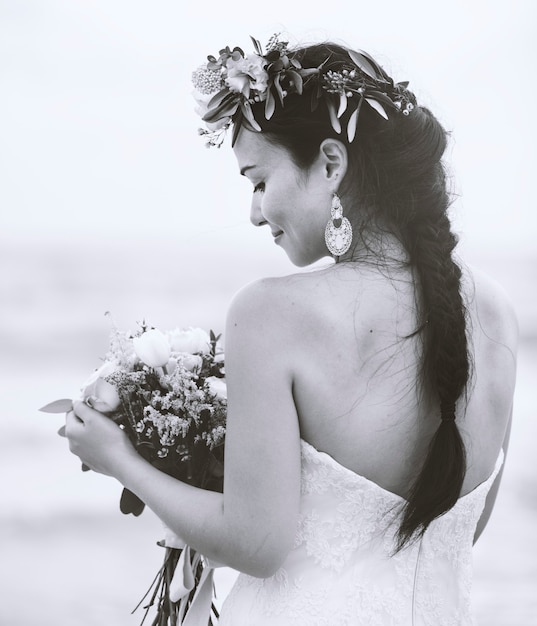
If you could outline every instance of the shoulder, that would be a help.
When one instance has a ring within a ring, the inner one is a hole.
[[[246,285],[236,293],[231,303],[229,311],[229,316],[238,315],[247,315],[252,312],[258,312],[261,310],[265,310],[267,306],[271,309],[276,308],[289,297],[289,288],[288,284],[291,277],[271,277],[259,279]]]
[[[227,319],[227,331],[240,327],[246,329],[253,327],[259,330],[277,328],[279,335],[291,332],[294,326],[294,321],[300,318],[307,307],[307,294],[311,292],[307,287],[308,282],[307,275],[295,274],[287,276],[264,278],[253,282],[242,288],[234,297],[229,308]]]
[[[287,375],[288,380],[294,378],[298,371],[302,371],[311,351],[312,337],[324,337],[333,317],[332,307],[327,306],[326,299],[323,295],[325,278],[315,272],[305,272],[279,277],[263,278],[245,286],[234,297],[229,308],[226,324],[225,337],[226,352],[234,364],[240,359],[243,363],[248,362],[252,367],[256,363],[265,370],[276,370]]]
[[[473,374],[473,400],[469,405],[469,411],[475,415],[475,421],[479,428],[487,428],[487,436],[480,435],[481,445],[496,442],[503,437],[510,418],[516,381],[518,338],[518,324],[513,305],[503,288],[494,280],[482,271],[471,267],[464,286],[469,287],[470,293],[467,302],[471,343]]]
[[[226,373],[234,372],[244,379],[246,372],[253,369],[273,377],[278,373],[278,378],[281,374],[288,380],[291,376],[291,366],[288,358],[293,350],[293,303],[298,300],[284,278],[263,278],[245,286],[235,295],[228,310],[225,333]]]
[[[504,288],[496,281],[486,273],[474,267],[467,267],[465,283],[467,284],[468,308],[474,312],[475,320],[483,334],[489,339],[503,344],[515,351],[518,341],[518,322],[514,306]]]

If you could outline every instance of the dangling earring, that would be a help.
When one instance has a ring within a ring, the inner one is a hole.
[[[334,192],[331,208],[331,218],[328,222],[325,231],[325,239],[326,245],[331,254],[335,256],[340,256],[347,252],[352,242],[352,228],[351,224],[347,218],[343,216],[343,210],[339,196]],[[340,220],[340,225],[336,226],[333,220]]]

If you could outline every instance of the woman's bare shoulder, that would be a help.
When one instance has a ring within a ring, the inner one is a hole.
[[[467,306],[470,319],[470,325],[473,374],[473,381],[467,413],[468,420],[467,425],[468,429],[473,432],[472,445],[475,450],[481,449],[486,460],[485,467],[490,469],[495,461],[501,443],[508,434],[509,424],[516,381],[518,333],[518,325],[513,306],[503,287],[485,273],[472,267],[465,278],[464,285],[467,290]],[[479,462],[474,460],[476,468],[480,466]]]
[[[289,323],[297,312],[305,306],[305,299],[311,292],[313,274],[301,273],[278,277],[267,277],[256,280],[241,288],[235,295],[229,308],[228,321],[239,315],[242,319],[252,317],[265,320],[268,324],[271,320],[277,321],[285,318]]]
[[[302,300],[296,286],[292,284],[292,277],[272,277],[259,279],[241,288],[234,296],[229,307],[227,315],[225,338],[226,345],[230,342],[250,345],[250,349],[268,351],[273,354],[288,352],[290,347],[290,341],[295,339],[295,321],[299,318],[298,311],[302,306]]]
[[[466,284],[468,308],[472,311],[479,328],[488,339],[505,345],[515,352],[518,341],[518,322],[514,306],[503,286],[489,275],[476,267],[467,266],[464,284]]]

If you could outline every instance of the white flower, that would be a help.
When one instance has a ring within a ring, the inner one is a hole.
[[[193,354],[185,354],[181,359],[181,363],[186,370],[193,372],[199,372],[203,364],[203,360],[201,356]]]
[[[225,381],[225,379],[212,376],[206,379],[206,383],[207,383],[211,392],[218,398],[222,400],[227,400],[227,387]]]
[[[166,336],[159,329],[150,329],[138,337],[133,338],[133,346],[136,353],[142,362],[152,368],[163,367],[168,363],[170,356],[170,344]]]
[[[208,104],[212,98],[213,98],[214,94],[210,95],[203,94],[198,91],[193,91],[192,94],[197,104],[195,111],[201,118],[208,112]],[[230,119],[229,117],[223,117],[215,122],[207,123],[209,122],[205,122],[205,124],[209,130],[214,131],[221,129],[229,123]]]
[[[192,82],[197,91],[201,94],[211,95],[212,96],[223,88],[222,75],[221,69],[209,69],[206,65],[202,65],[195,70],[192,74]]]
[[[104,379],[108,376],[119,370],[119,368],[115,363],[107,361],[91,375],[82,388],[82,398],[96,410],[102,413],[109,413],[118,409],[121,403],[119,396],[115,387]]]
[[[236,61],[231,58],[228,59],[226,64],[227,74],[225,78],[225,83],[232,92],[241,93],[248,99],[250,96],[250,90],[256,90],[261,97],[261,101],[266,98],[266,92],[268,85],[268,74],[264,68],[266,62],[264,58],[254,54],[240,59]]]
[[[208,333],[202,329],[198,328],[191,328],[184,330],[176,329],[169,332],[170,343],[172,351],[190,354],[194,354],[198,353],[205,354],[209,353],[210,349],[210,337]]]
[[[177,367],[178,362],[176,358],[172,357],[171,356],[166,366],[166,374],[170,376],[173,374]]]

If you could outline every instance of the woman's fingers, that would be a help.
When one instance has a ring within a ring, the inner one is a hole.
[[[73,409],[66,414],[66,421],[65,426],[63,429],[63,435],[68,439],[69,447],[70,451],[76,454],[76,444],[77,438],[81,428],[84,428],[84,422],[78,418]]]
[[[83,422],[84,422],[91,418],[92,414],[96,412],[85,402],[81,400],[75,400],[73,403],[73,410],[76,416]]]
[[[70,436],[71,432],[80,426],[84,426],[84,420],[77,415],[74,410],[72,410],[66,413],[65,435],[68,437]]]

